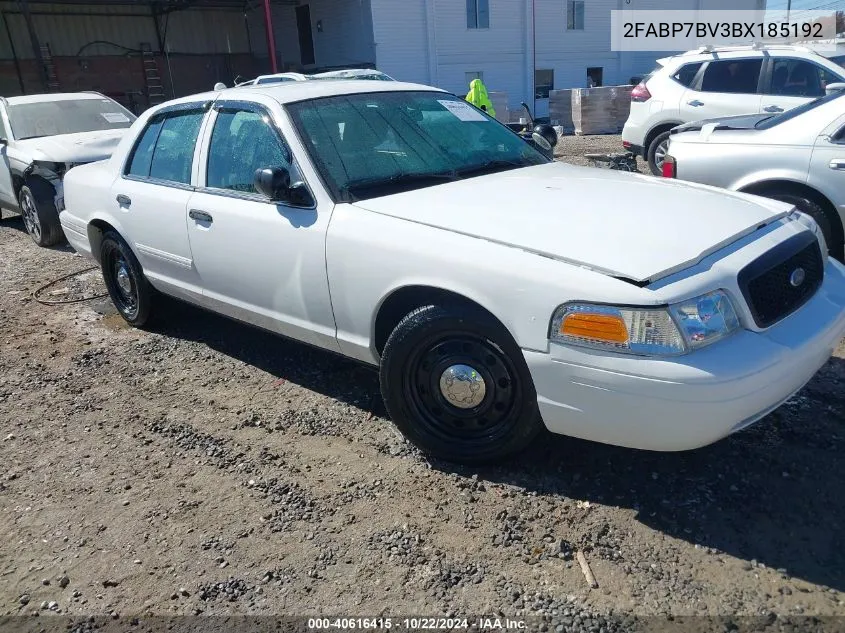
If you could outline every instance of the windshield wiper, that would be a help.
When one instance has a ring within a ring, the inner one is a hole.
[[[456,170],[457,174],[462,177],[471,175],[475,176],[484,174],[530,166],[530,165],[520,161],[499,159],[497,160],[492,160],[479,164]]]
[[[425,173],[401,173],[385,178],[369,178],[350,181],[342,189],[353,201],[361,198],[351,192],[364,190],[370,193],[386,188],[387,189],[409,185],[413,188],[417,186],[423,186],[427,183],[435,183],[452,181],[460,179],[455,172]]]

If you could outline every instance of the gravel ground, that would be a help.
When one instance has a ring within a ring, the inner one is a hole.
[[[0,222],[0,452],[0,615],[291,614],[545,617],[528,628],[605,633],[633,629],[628,616],[662,616],[707,615],[780,616],[845,615],[845,507],[844,346],[799,395],[757,425],[709,448],[680,454],[653,454],[545,435],[517,461],[473,471],[425,460],[399,436],[384,415],[374,371],[175,302],[165,302],[159,323],[147,331],[129,329],[104,298],[50,307],[34,301],[30,293],[50,281],[89,265],[68,248],[40,249],[31,244],[18,217]],[[91,274],[47,288],[43,299],[82,298],[104,292],[99,276]],[[619,137],[566,138],[560,143],[567,160],[582,151],[617,151]],[[576,557],[580,551],[588,560],[599,587],[589,588]]]

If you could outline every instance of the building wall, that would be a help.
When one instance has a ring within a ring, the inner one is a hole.
[[[159,49],[155,23],[149,11],[125,5],[83,5],[31,4],[32,21],[40,44],[49,44],[53,56],[98,55],[122,55],[128,50],[138,50],[141,43],[148,43],[155,52]],[[224,53],[237,54],[250,52],[250,45],[243,13],[229,10],[185,10],[171,13],[159,19],[159,30],[166,35],[166,48],[168,52],[192,54]],[[12,59],[12,49],[19,59],[32,59],[34,55],[25,19],[17,2],[0,2],[0,11],[8,26],[11,41],[4,31],[0,31],[0,59]]]
[[[628,5],[621,0],[585,0],[585,30],[567,30],[567,0],[490,0],[490,29],[466,29],[466,2],[458,0],[372,0],[372,6],[377,68],[399,79],[432,84],[458,94],[466,93],[467,87],[466,72],[481,72],[489,90],[508,92],[511,110],[517,108],[522,100],[533,104],[534,44],[536,40],[536,69],[554,69],[554,88],[578,88],[587,86],[587,67],[602,67],[604,85],[626,84],[631,76],[645,74],[654,67],[656,59],[673,54],[669,52],[639,53],[618,53],[610,50],[610,11],[624,9],[632,11],[648,9],[750,9],[763,7],[766,0],[632,0]],[[547,105],[540,99],[537,104],[538,115],[544,115]],[[532,24],[536,24],[536,39],[532,32]]]
[[[362,66],[375,64],[376,55],[373,37],[373,24],[370,0],[311,0],[299,2],[299,6],[310,6],[311,25],[315,57],[315,65],[302,67],[297,27],[295,6],[273,6],[272,13],[277,59],[280,69],[296,69],[308,71],[317,68],[341,66]],[[263,7],[255,10],[248,16],[252,41],[253,51],[263,57],[268,55]],[[318,31],[318,22],[322,23],[322,31]]]

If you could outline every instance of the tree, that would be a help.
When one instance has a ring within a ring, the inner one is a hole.
[[[836,32],[837,34],[841,33],[845,33],[845,11],[836,11]]]

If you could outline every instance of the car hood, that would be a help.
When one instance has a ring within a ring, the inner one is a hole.
[[[697,184],[597,168],[577,167],[560,163],[549,163],[356,202],[355,206],[366,210],[510,246],[637,282],[650,282],[687,267],[754,230],[787,214],[790,208],[783,203]]]
[[[701,120],[679,125],[671,130],[670,135],[675,135],[685,132],[700,131],[707,127],[709,132],[717,130],[755,130],[757,123],[774,115],[765,113],[750,114]]]
[[[17,147],[28,154],[32,160],[37,160],[68,163],[86,163],[105,159],[110,156],[128,129],[120,129],[43,137],[22,140],[16,142]]]

